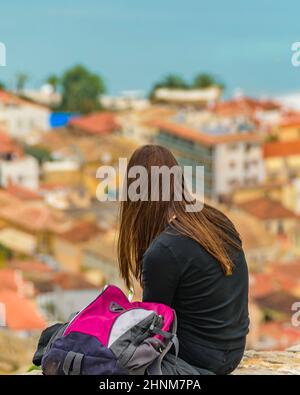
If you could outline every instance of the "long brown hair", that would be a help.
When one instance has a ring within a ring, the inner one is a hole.
[[[225,275],[231,275],[233,268],[233,263],[228,254],[228,246],[241,250],[240,237],[229,219],[217,209],[205,204],[200,212],[187,212],[185,200],[177,201],[174,197],[174,190],[171,185],[171,198],[168,202],[161,199],[154,201],[150,199],[146,201],[141,199],[134,201],[128,199],[120,203],[120,225],[118,241],[118,261],[120,273],[128,288],[132,286],[133,279],[138,279],[142,285],[142,260],[144,254],[154,239],[164,231],[171,218],[175,218],[171,226],[181,234],[188,236],[196,241],[219,262]],[[128,177],[128,173],[133,166],[144,166],[149,176],[152,166],[166,166],[170,169],[174,166],[178,166],[178,162],[169,150],[159,145],[146,145],[139,148],[134,152],[129,161],[125,178],[129,187],[132,180]],[[172,185],[172,177],[169,181]]]

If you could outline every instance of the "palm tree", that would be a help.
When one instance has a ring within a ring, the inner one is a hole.
[[[180,75],[176,74],[168,74],[160,81],[154,84],[150,92],[149,97],[151,99],[153,99],[155,95],[155,91],[160,88],[179,89],[188,89],[188,85],[186,82]]]
[[[189,86],[188,85],[185,81],[180,75],[174,74],[170,74],[166,76],[165,77],[160,84],[161,84],[162,87],[165,87],[171,89],[185,89]]]
[[[220,82],[213,76],[207,73],[199,73],[199,75],[198,73],[194,79],[193,84],[194,89],[195,88],[201,88],[199,89],[206,88],[213,86],[217,86],[221,88],[220,89],[224,90],[224,84]]]
[[[20,72],[16,74],[16,89],[19,93],[23,91],[26,84],[29,78],[27,74],[22,72]]]
[[[60,82],[60,78],[56,75],[55,74],[51,74],[46,80],[46,83],[52,86],[54,92],[58,91],[57,90],[57,88]]]

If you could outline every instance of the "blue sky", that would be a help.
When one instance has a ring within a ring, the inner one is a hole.
[[[291,44],[295,41],[300,41],[300,0],[252,0],[248,2],[239,0],[150,0],[105,0],[65,1],[11,0],[0,4],[0,41],[5,43],[7,50],[7,67],[0,67],[0,79],[11,85],[17,72],[24,71],[30,75],[29,85],[36,87],[40,85],[50,73],[60,73],[67,68],[77,63],[81,63],[103,76],[107,84],[109,92],[114,94],[122,90],[134,89],[149,90],[152,83],[170,72],[178,73],[190,80],[199,71],[211,72],[225,82],[228,95],[238,86],[248,93],[257,95],[300,90],[300,68],[291,67]]]

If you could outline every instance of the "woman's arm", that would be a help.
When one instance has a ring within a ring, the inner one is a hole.
[[[143,301],[148,302],[152,302],[163,303],[170,306],[172,304],[176,288],[177,288],[179,280],[179,270],[176,258],[170,249],[170,248],[158,242],[156,242],[154,246],[150,247],[144,256],[142,272],[143,290]]]

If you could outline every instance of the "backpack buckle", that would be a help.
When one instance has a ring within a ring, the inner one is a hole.
[[[121,312],[125,311],[125,308],[121,306],[117,303],[115,302],[111,302],[109,308],[111,312],[116,312],[114,313]]]

